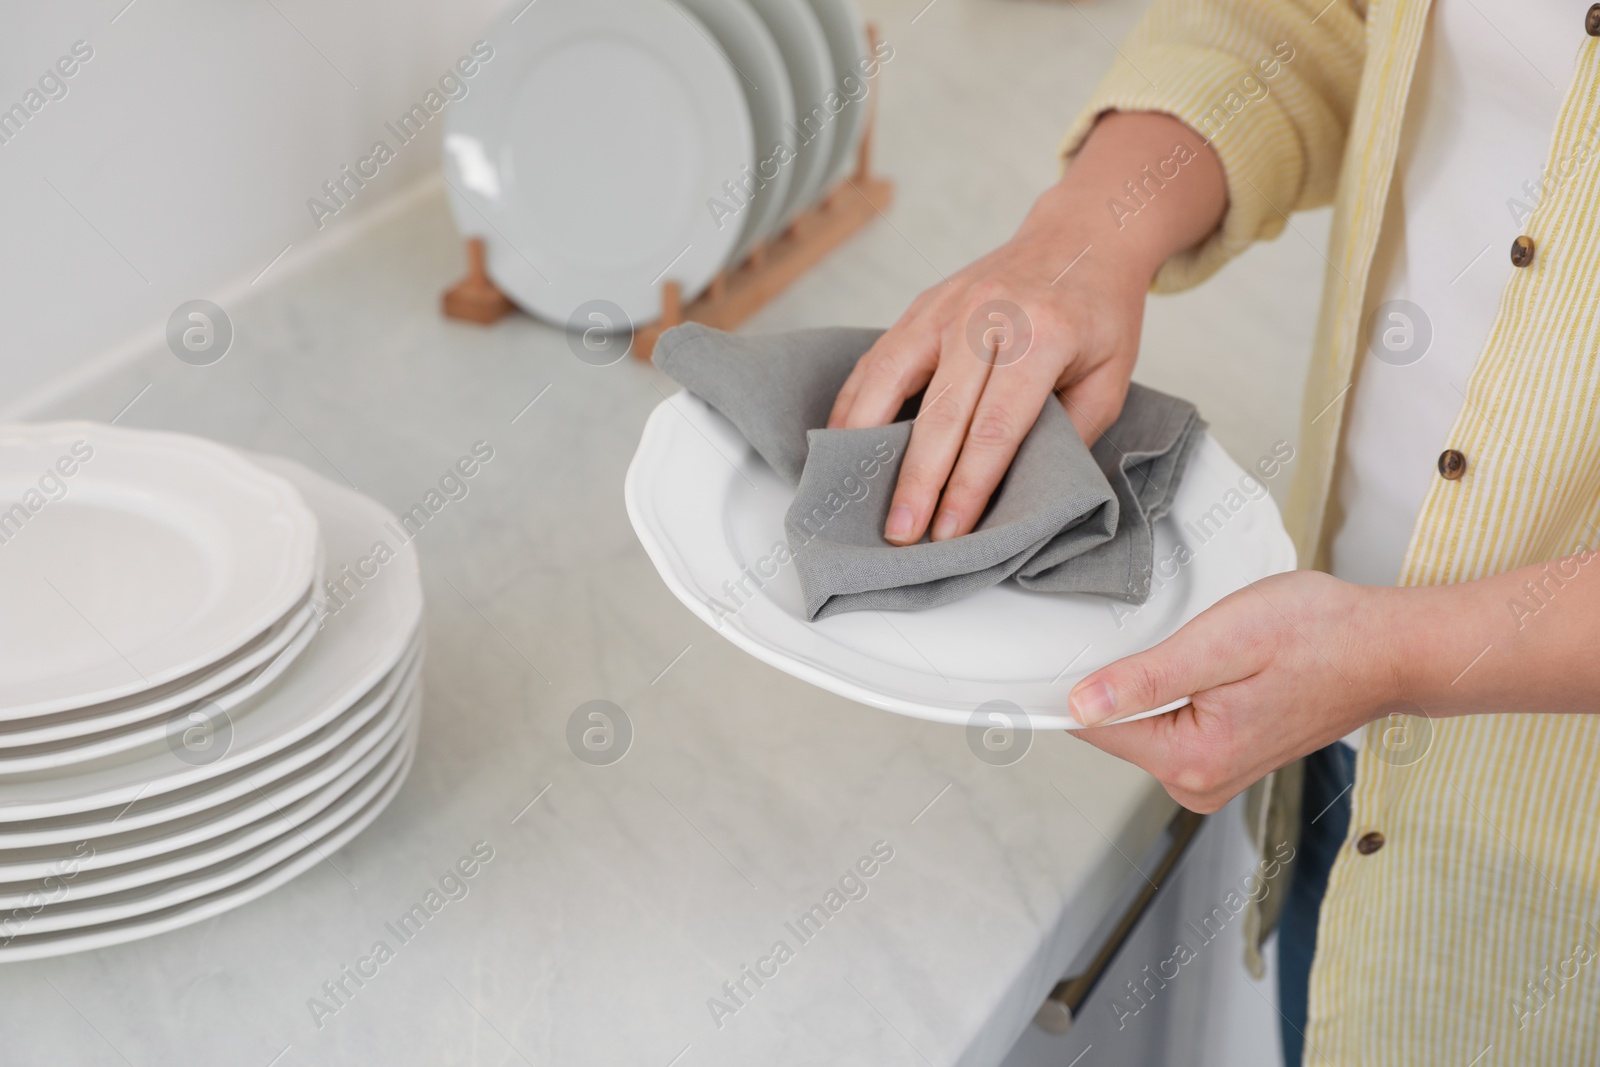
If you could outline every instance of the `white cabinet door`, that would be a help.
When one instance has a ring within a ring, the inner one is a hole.
[[[1031,1024],[1004,1061],[1002,1067],[1109,1067],[1115,1065],[1206,1067],[1281,1067],[1273,945],[1268,944],[1266,976],[1252,981],[1243,964],[1242,900],[1251,891],[1259,893],[1258,864],[1244,830],[1241,797],[1205,822],[1187,852],[1080,1011],[1070,1031],[1058,1036]],[[1140,876],[1132,871],[1125,901],[1134,896]],[[1099,943],[1094,940],[1084,954],[1092,955]]]

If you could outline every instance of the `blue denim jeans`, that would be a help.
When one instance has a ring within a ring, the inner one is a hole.
[[[1278,929],[1278,976],[1282,1039],[1285,1067],[1300,1067],[1303,1055],[1303,1034],[1307,1023],[1309,978],[1316,946],[1318,918],[1333,862],[1348,833],[1351,811],[1350,796],[1355,774],[1355,751],[1340,741],[1307,756],[1297,864]]]

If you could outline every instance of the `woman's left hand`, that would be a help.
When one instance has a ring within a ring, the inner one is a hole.
[[[1391,602],[1398,590],[1354,585],[1315,571],[1295,571],[1262,580],[1223,599],[1156,647],[1097,670],[1075,686],[1070,698],[1074,716],[1087,725],[1106,723],[1189,696],[1192,703],[1172,713],[1079,731],[1076,736],[1155,775],[1178,803],[1195,812],[1211,813],[1269,772],[1330,743],[1377,717],[1384,705],[1403,697]]]

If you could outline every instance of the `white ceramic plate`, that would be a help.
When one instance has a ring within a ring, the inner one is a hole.
[[[47,896],[44,907],[20,920],[19,933],[43,934],[119,921],[182,904],[233,885],[316,845],[382,792],[413,752],[409,742],[393,748],[334,802],[309,816],[286,812],[275,836],[233,853],[216,855],[215,862],[202,862],[187,872],[176,859],[166,864],[173,869],[162,878],[144,878],[145,871],[139,869],[120,878],[104,877],[96,884],[85,878],[61,882],[54,902]],[[117,888],[119,880],[129,883]]]
[[[832,145],[830,167],[823,187],[830,188],[849,174],[856,161],[857,151],[868,115],[868,97],[850,101],[845,87],[852,85],[870,87],[861,70],[861,64],[870,58],[871,47],[867,36],[865,22],[853,0],[809,0],[826,37],[833,64],[834,88],[846,102],[835,120],[837,127]]]
[[[0,778],[0,825],[119,807],[188,787],[264,761],[329,724],[374,689],[408,649],[421,617],[422,596],[415,549],[396,535],[400,524],[377,503],[288,461],[264,456],[255,458],[293,483],[320,520],[330,574],[349,566],[353,572],[372,574],[335,613],[332,609],[308,647],[272,686],[231,713],[231,733],[224,756],[197,763],[193,752],[180,753],[163,741],[138,752],[136,759],[126,753],[74,766],[71,773],[44,772]],[[388,545],[387,562],[377,563],[375,544]]]
[[[18,719],[74,709],[151,690],[222,660],[277,623],[304,597],[315,575],[317,520],[290,484],[220,445],[196,437],[87,423],[51,423],[0,428],[0,632],[0,719]]]
[[[832,56],[821,24],[806,0],[748,0],[776,39],[790,78],[794,105],[785,142],[798,156],[787,165],[794,170],[788,202],[782,218],[785,223],[820,198],[829,175],[837,123],[825,105],[829,93],[835,91]]]
[[[80,863],[71,873],[0,883],[0,911],[29,907],[29,899],[46,902],[38,918],[56,910],[51,903],[71,904],[153,886],[206,871],[239,857],[258,856],[270,848],[284,848],[284,837],[292,837],[314,822],[326,826],[325,815],[337,822],[339,808],[347,814],[362,802],[355,799],[363,788],[373,789],[398,769],[413,732],[421,696],[414,689],[397,695],[396,702],[403,706],[401,727],[386,734],[382,741],[322,788],[295,801],[279,803],[275,796],[272,813],[254,823],[196,844],[175,846],[153,858],[127,864],[105,865],[92,871]],[[92,925],[104,919],[79,919],[67,925]],[[287,849],[297,851],[305,842]]]
[[[318,842],[263,871],[201,897],[125,920],[87,928],[36,934],[21,933],[7,941],[0,941],[0,962],[28,960],[102,948],[155,935],[196,923],[253,901],[329,858],[368,826],[383,811],[402,785],[414,760],[415,747],[408,747],[406,760],[378,794],[344,823]]]
[[[1031,593],[1008,582],[942,607],[920,612],[853,612],[807,623],[794,567],[769,563],[785,540],[783,518],[793,494],[729,422],[696,397],[681,392],[655,408],[625,479],[626,504],[634,529],[667,585],[696,615],[738,646],[787,673],[860,703],[921,718],[964,724],[988,701],[1005,700],[1021,709],[1036,729],[1078,728],[1067,709],[1067,694],[1077,680],[1105,663],[1152,646],[1220,598],[1259,578],[1294,568],[1295,553],[1271,497],[1242,495],[1249,478],[1209,436],[1197,450],[1169,515],[1156,526],[1155,569],[1157,588],[1142,607],[1093,596]],[[734,599],[727,591],[748,572],[758,577],[742,581],[751,594]],[[1180,535],[1193,552],[1186,566],[1174,562]]]
[[[389,746],[399,733],[405,702],[397,698],[415,686],[412,682],[385,705],[380,715],[362,726],[332,750],[291,773],[270,779],[264,774],[247,775],[249,789],[244,795],[207,809],[130,830],[119,820],[101,828],[102,833],[82,835],[69,842],[0,849],[0,882],[18,882],[46,877],[69,869],[84,872],[134,864],[199,844],[270,819],[305,798],[327,789],[354,766]],[[276,770],[275,763],[268,763],[268,770]]]
[[[293,612],[231,657],[211,667],[158,688],[129,697],[44,716],[0,722],[0,756],[4,750],[99,733],[161,715],[176,708],[204,702],[207,697],[222,692],[281,655],[310,628],[314,628],[315,617],[311,591]]]
[[[766,25],[745,0],[676,0],[703,23],[723,49],[740,80],[751,116],[755,153],[748,179],[733,182],[742,196],[747,186],[755,189],[742,208],[733,196],[721,196],[721,202],[739,213],[723,217],[727,225],[742,224],[740,241],[729,262],[739,263],[756,243],[775,234],[784,222],[784,211],[794,168],[782,164],[784,156],[778,145],[792,140],[785,127],[795,113],[791,83],[778,46]]]
[[[419,642],[409,649],[401,663],[377,686],[351,708],[306,737],[250,765],[161,794],[137,797],[131,802],[69,815],[0,824],[0,851],[21,859],[45,847],[64,847],[116,837],[120,841],[134,831],[181,832],[176,823],[194,818],[229,817],[241,811],[250,811],[264,790],[279,782],[301,782],[305,776],[320,775],[343,759],[345,753],[369,745],[392,707],[394,694],[405,689],[420,670],[422,656]]]
[[[738,76],[694,16],[662,0],[544,0],[508,8],[488,38],[495,52],[473,79],[471,94],[449,108],[445,167],[453,212],[460,232],[484,238],[490,275],[522,308],[561,326],[582,306],[593,300],[609,300],[640,325],[660,317],[662,282],[676,279],[686,300],[696,297],[722,267],[739,241],[739,226],[718,224],[707,204],[754,159],[750,117]]]
[[[229,713],[263,691],[285,672],[316,635],[316,625],[308,623],[302,627],[293,640],[278,656],[264,663],[225,690],[168,713],[113,729],[25,746],[0,748],[0,777],[44,771],[60,771],[75,764],[87,763],[163,742],[171,731],[171,720],[196,712],[211,714],[218,710]]]

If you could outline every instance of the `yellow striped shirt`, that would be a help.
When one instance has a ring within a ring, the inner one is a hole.
[[[1306,1063],[1346,1065],[1600,1064],[1600,716],[1507,714],[1430,720],[1412,727],[1432,732],[1422,759],[1399,761],[1370,733],[1358,765],[1350,834],[1331,875],[1313,972]],[[1305,400],[1301,465],[1287,514],[1304,565],[1324,567],[1330,492],[1370,271],[1398,149],[1400,126],[1428,13],[1428,0],[1156,0],[1064,143],[1070,153],[1106,109],[1173,113],[1210,139],[1226,170],[1230,205],[1218,234],[1163,266],[1157,290],[1193,286],[1252,242],[1278,235],[1291,212],[1334,201],[1335,216],[1320,318]],[[1401,582],[1420,585],[1472,580],[1600,544],[1600,169],[1589,125],[1600,117],[1600,39],[1585,34],[1583,6],[1572,5],[1575,71],[1550,142],[1549,168],[1568,177],[1548,188],[1524,225],[1537,250],[1531,267],[1512,272],[1447,442],[1470,458],[1465,477],[1433,482],[1414,527]],[[1488,669],[1505,650],[1452,647],[1446,638],[1437,654],[1458,657],[1463,670]],[[1384,848],[1362,856],[1353,843],[1369,830],[1384,833]]]

